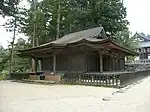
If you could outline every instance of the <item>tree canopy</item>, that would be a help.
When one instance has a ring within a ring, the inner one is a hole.
[[[22,58],[17,55],[18,54],[18,50],[27,48],[28,46],[28,45],[24,39],[22,38],[20,38],[18,39],[16,44],[14,44],[14,54],[12,62],[13,67],[12,65],[12,72],[24,72],[30,68],[30,66],[29,59]],[[11,44],[10,46],[9,44],[8,49],[4,49],[1,45],[0,48],[0,73],[4,70],[10,71],[9,70],[10,61],[11,53]]]
[[[115,34],[115,38],[118,43],[123,46],[131,50],[136,49],[138,47],[139,43],[140,42],[136,40],[136,37],[132,36],[130,31],[128,30],[122,30],[124,31],[119,31]]]
[[[9,16],[13,15],[14,10],[13,10],[16,4],[18,4],[20,0],[1,0],[0,3],[0,14],[4,16]]]
[[[109,36],[113,36],[115,35],[117,31],[122,31],[123,29],[127,29],[127,25],[130,23],[125,19],[126,17],[126,8],[125,8],[120,0],[41,0],[43,1],[37,3],[36,6],[36,11],[34,10],[34,6],[32,2],[30,8],[26,13],[26,17],[22,22],[23,26],[21,31],[31,38],[33,37],[33,31],[34,23],[36,27],[35,30],[35,37],[38,38],[39,43],[42,44],[53,40],[56,39],[58,26],[59,25],[59,38],[68,33],[89,28],[96,26],[102,25]],[[60,6],[60,11],[58,11],[58,6]],[[59,18],[58,17],[60,13],[60,18]],[[58,23],[58,19],[59,19],[59,24]]]

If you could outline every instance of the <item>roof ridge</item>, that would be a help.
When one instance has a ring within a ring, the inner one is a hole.
[[[136,33],[144,39],[149,40],[150,42],[150,39],[146,36],[145,36],[140,33],[136,32]]]

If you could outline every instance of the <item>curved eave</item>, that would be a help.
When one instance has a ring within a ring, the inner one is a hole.
[[[82,39],[82,40],[71,43],[68,43],[67,46],[77,45],[83,43],[90,44],[94,46],[95,45],[101,44],[105,43],[103,44],[107,43],[111,43],[107,45],[109,46],[108,47],[116,49],[121,51],[127,54],[128,55],[133,55],[131,56],[140,55],[138,53],[129,49],[127,49],[127,48],[120,45],[110,39],[96,39],[99,41],[93,41],[85,39]]]
[[[24,50],[19,50],[19,52],[23,55],[28,55],[28,53],[32,54],[33,52],[33,54],[37,52],[44,52],[48,50],[50,52],[51,52],[55,49],[63,49],[63,48],[72,46],[76,45],[89,44],[93,46],[101,44],[102,46],[103,42],[105,45],[105,43],[109,43],[107,46],[112,49],[115,48],[113,49],[119,50],[127,54],[128,55],[134,55],[132,56],[138,55],[138,53],[134,51],[128,49],[124,47],[109,39],[87,39],[83,38],[83,39],[76,41],[66,44],[53,44],[55,43],[48,44],[44,46],[41,46],[37,47]]]
[[[84,39],[82,39],[78,41],[68,43],[67,46],[76,45],[82,43],[94,44],[98,44],[106,42],[109,42],[111,40],[107,39],[95,39],[96,41],[88,39],[82,38]]]
[[[113,41],[111,41],[112,43],[113,44],[118,48],[123,51],[127,53],[129,55],[136,56],[134,55],[138,55],[140,54],[136,52],[126,48],[127,47],[124,47],[120,45]]]
[[[31,48],[23,50],[17,50],[20,52],[32,52],[41,50],[49,48],[49,49],[56,48],[63,48],[67,45],[59,44],[58,44],[50,43],[52,44],[48,44],[44,46],[40,46],[33,48]]]

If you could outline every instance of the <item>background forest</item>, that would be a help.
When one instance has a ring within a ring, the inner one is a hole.
[[[11,72],[25,72],[29,71],[31,67],[31,63],[29,59],[20,58],[17,54],[19,49],[23,49],[31,47],[39,46],[40,45],[54,40],[60,38],[66,34],[73,32],[98,26],[103,26],[107,35],[120,44],[130,49],[134,49],[138,44],[131,35],[130,31],[128,29],[129,22],[126,19],[126,9],[123,4],[123,1],[119,0],[38,0],[28,0],[29,7],[22,7],[22,0],[1,0],[0,7],[0,15],[4,17],[8,16],[9,18],[3,26],[5,27],[8,32],[13,32],[12,42],[10,42],[6,50],[2,47],[4,46],[0,46],[0,74],[3,74],[3,77]],[[15,42],[17,34],[19,34],[21,33],[28,37],[28,40],[22,37]]]

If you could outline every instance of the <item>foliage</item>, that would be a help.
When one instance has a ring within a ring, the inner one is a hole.
[[[8,64],[7,64],[9,61],[10,55],[9,51],[5,49],[1,46],[0,47],[0,73],[5,69],[6,69]]]
[[[5,70],[3,70],[0,75],[0,80],[4,80],[9,79],[9,71]]]
[[[125,31],[120,31],[116,33],[115,38],[119,44],[127,48],[132,50],[138,47],[139,43],[139,40],[138,42],[134,36],[131,36],[131,34],[129,30],[123,30]]]
[[[23,72],[27,71],[30,67],[29,59],[23,58],[18,56],[18,50],[22,49],[26,49],[28,46],[28,45],[24,39],[20,38],[19,38],[17,42],[14,46],[14,54],[12,62],[13,67],[12,65],[12,71],[15,72]],[[0,73],[4,70],[10,71],[9,70],[10,63],[11,49],[12,49],[10,44],[8,47],[8,49],[4,49],[0,51]],[[0,47],[1,49],[3,48],[1,47]]]
[[[105,31],[111,35],[114,35],[117,31],[121,31],[126,28],[127,25],[129,24],[127,20],[125,20],[126,14],[126,8],[125,8],[120,0],[82,0],[84,1],[78,0],[71,0],[74,5],[75,8],[73,8],[78,10],[78,11],[74,10],[76,11],[74,12],[77,18],[78,23],[76,23],[84,26],[82,27],[86,27],[93,26],[101,24],[104,27]],[[78,3],[78,7],[76,6]],[[79,13],[77,12],[80,11]],[[79,10],[77,9],[81,9]]]
[[[35,37],[39,39],[39,43],[42,44],[45,42],[46,42],[48,35],[47,37],[46,22],[44,16],[42,12],[43,11],[41,11],[37,9],[37,10],[34,14],[36,14],[36,18],[34,18],[33,13],[33,10],[32,7],[30,11],[29,9],[26,13],[26,17],[28,17],[23,20],[21,24],[22,24],[22,32],[26,34],[26,36],[30,37],[29,38],[30,43],[31,42],[34,31],[33,32],[34,28],[34,24],[33,23],[37,24],[36,25],[35,31],[36,33],[35,32]]]
[[[102,25],[107,33],[108,34],[112,36],[113,35],[118,31],[122,31],[123,29],[127,29],[127,25],[129,24],[127,20],[125,20],[126,14],[126,9],[120,1],[121,0],[44,0],[36,4],[37,8],[35,12],[34,7],[34,6],[32,2],[31,1],[31,6],[29,10],[24,12],[26,12],[26,17],[21,23],[23,27],[22,28],[22,32],[26,34],[31,39],[33,36],[33,28],[35,23],[36,25],[35,37],[38,38],[39,43],[42,44],[50,41],[55,40],[57,32],[57,20],[58,12],[60,15],[60,37],[71,32],[73,32],[89,28],[96,26]],[[60,12],[58,10],[58,5],[60,2]]]
[[[135,38],[137,37],[131,36],[131,34],[129,30],[123,30],[125,31],[121,31],[117,32],[114,39],[116,40],[114,41],[117,41],[120,45],[125,47],[131,50],[132,50],[136,49],[139,45],[139,41]],[[128,56],[127,59],[128,62],[132,62],[135,58],[135,56]]]
[[[20,57],[18,55],[19,52],[17,51],[21,49],[25,49],[29,46],[28,45],[24,39],[20,38],[16,41],[18,42],[14,45],[14,57],[13,55],[12,65],[15,65],[13,66],[12,67],[12,72],[22,72],[27,71],[30,67],[29,63],[29,59],[27,58],[28,59]],[[11,48],[8,49],[11,51]]]
[[[15,5],[19,3],[19,0],[1,0],[0,3],[0,15],[6,16],[4,15],[8,16],[12,16],[14,12],[14,10],[13,10],[15,6]]]

